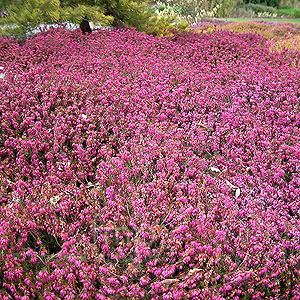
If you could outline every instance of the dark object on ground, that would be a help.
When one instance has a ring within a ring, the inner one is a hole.
[[[18,40],[18,43],[20,46],[24,46],[26,42],[26,39],[20,39],[22,40]]]
[[[85,34],[87,32],[89,34],[93,33],[92,32],[92,29],[91,29],[88,21],[85,17],[80,24],[80,29],[81,29],[83,34]]]

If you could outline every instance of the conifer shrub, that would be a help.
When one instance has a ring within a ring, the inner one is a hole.
[[[4,17],[0,18],[0,24],[5,25],[0,29],[0,34],[5,35],[15,36],[23,40],[41,24],[60,23],[69,22],[79,24],[85,20],[92,21],[95,25],[121,27],[133,27],[140,31],[156,35],[171,35],[171,31],[177,29],[186,29],[189,23],[180,21],[168,16],[162,17],[155,15],[154,11],[149,8],[147,1],[121,0],[60,0],[13,0],[9,2],[5,0],[0,0],[0,7],[4,9],[9,13]]]

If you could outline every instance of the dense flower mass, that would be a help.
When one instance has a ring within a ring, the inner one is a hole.
[[[297,66],[299,54],[272,53],[265,46],[265,38],[251,34],[239,34],[223,31],[210,34],[178,33],[170,39],[153,37],[131,30],[116,30],[98,31],[86,37],[78,31],[68,32],[63,29],[53,29],[33,37],[22,46],[13,40],[0,38],[0,64],[5,75],[0,81],[0,194],[1,204],[0,299],[232,299],[300,299],[300,72]]]
[[[193,31],[204,32],[212,32],[218,30],[223,30],[235,32],[240,33],[250,33],[260,35],[268,39],[267,45],[271,51],[282,52],[289,50],[296,51],[300,52],[300,24],[296,23],[284,22],[273,23],[269,22],[261,21],[238,22],[214,20],[213,22],[201,22],[190,27]]]

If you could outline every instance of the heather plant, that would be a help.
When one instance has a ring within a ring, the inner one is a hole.
[[[243,34],[246,33],[257,34],[264,37],[268,40],[265,45],[272,51],[281,52],[285,52],[286,50],[300,52],[299,41],[300,32],[300,28],[299,24],[289,23],[273,23],[253,21],[251,22],[215,22],[202,22],[191,26],[191,30],[201,33],[210,33],[221,30],[230,31]]]
[[[243,33],[247,32],[261,35],[267,38],[269,41],[267,45],[271,51],[281,52],[287,50],[297,51],[300,52],[300,46],[299,42],[300,34],[300,28],[299,24],[289,23],[279,23],[255,22],[243,22],[237,23],[233,22],[231,23],[222,25],[222,29],[229,30],[235,32]]]
[[[174,32],[174,37],[156,37],[126,29],[99,30],[88,36],[83,36],[79,30],[69,32],[63,29],[52,29],[30,38],[22,47],[15,39],[0,38],[0,64],[5,75],[0,81],[0,242],[0,298],[5,299],[299,299],[300,289],[299,199],[300,193],[300,117],[300,70],[291,64],[300,58],[296,51],[293,57],[269,51],[265,46],[267,39],[257,34],[246,33],[240,34],[223,30],[210,33]]]
[[[284,23],[278,22],[280,23],[274,23],[262,22],[252,21],[250,22],[231,22],[226,24],[222,24],[223,29],[235,32],[242,33],[249,33],[258,34],[263,36],[269,39],[280,39],[287,36],[292,35],[300,35],[300,25],[296,23],[287,23],[289,22]]]

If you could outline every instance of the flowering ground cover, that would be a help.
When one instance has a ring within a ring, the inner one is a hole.
[[[31,38],[21,47],[16,41],[0,38],[0,63],[6,75],[0,81],[0,192],[1,204],[0,299],[300,299],[300,209],[300,70],[293,65],[300,60],[297,52],[290,54],[270,52],[265,46],[266,39],[258,35],[222,31],[209,34],[177,33],[170,39],[153,37],[131,30],[105,30],[84,37],[79,31],[69,32],[62,29],[52,29]]]
[[[286,51],[287,50],[300,52],[300,24],[288,22],[283,22],[275,23],[263,21],[257,21],[239,22],[216,20],[211,21],[213,22],[205,22],[194,24],[191,28],[192,30],[202,32],[204,31],[210,33],[216,30],[221,30],[230,31],[238,33],[248,33],[257,34],[267,38],[268,42],[266,44],[271,51],[278,52]]]

